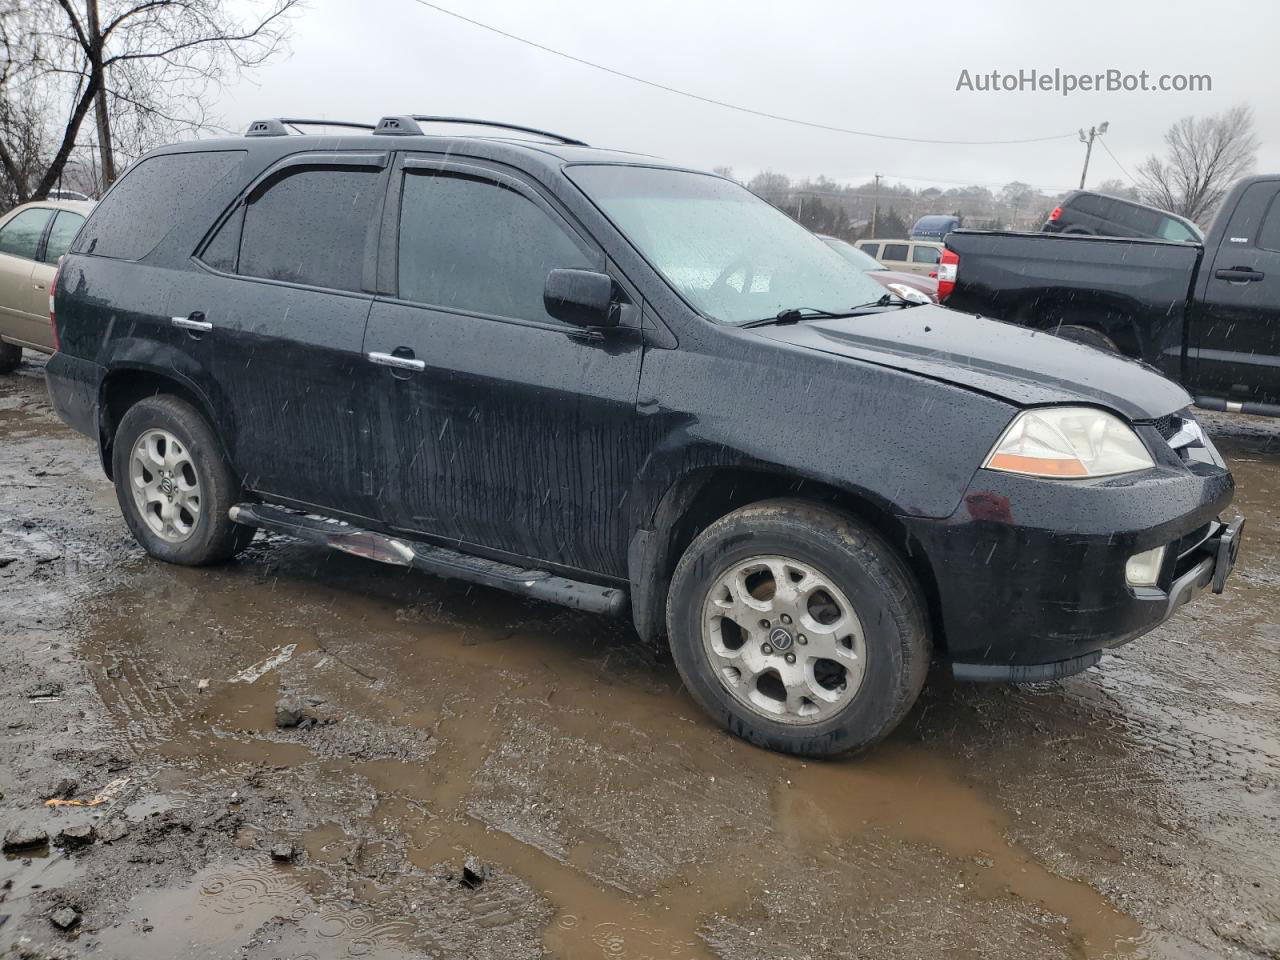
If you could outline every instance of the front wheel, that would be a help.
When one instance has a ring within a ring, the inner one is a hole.
[[[254,529],[233,523],[227,514],[242,492],[210,426],[194,407],[175,396],[159,395],[140,400],[123,415],[114,436],[112,456],[113,474],[120,509],[135,539],[153,556],[171,563],[196,566],[219,562],[235,556],[252,538]]]
[[[865,749],[890,733],[914,703],[926,678],[931,648],[924,602],[915,580],[893,549],[878,535],[848,515],[800,500],[774,500],[744,507],[715,522],[695,539],[677,565],[668,599],[667,619],[672,655],[688,689],[703,708],[731,732],[759,746],[800,755],[825,756]]]

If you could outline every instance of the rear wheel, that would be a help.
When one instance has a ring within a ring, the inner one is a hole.
[[[247,545],[255,531],[230,521],[228,511],[240,497],[240,488],[208,423],[191,405],[175,396],[158,395],[137,402],[122,417],[113,442],[112,465],[119,506],[134,537],[152,556],[178,565],[204,565],[230,559]]]
[[[22,358],[22,348],[16,345],[3,342],[0,342],[0,374],[12,372],[20,365]]]
[[[776,500],[745,507],[717,521],[695,539],[677,565],[668,602],[668,627],[673,657],[691,694],[715,719],[732,732],[757,745],[800,755],[831,755],[864,749],[884,737],[897,725],[917,698],[927,673],[930,645],[923,601],[915,581],[897,555],[880,537],[847,515],[802,501]]]

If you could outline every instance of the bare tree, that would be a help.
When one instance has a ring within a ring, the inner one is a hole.
[[[1138,189],[1118,178],[1113,178],[1102,181],[1096,188],[1097,192],[1126,199],[1137,200],[1142,199]]]
[[[0,37],[7,60],[0,71],[0,163],[9,181],[25,184],[14,192],[21,199],[44,197],[58,184],[76,150],[92,145],[98,180],[104,188],[114,180],[122,158],[126,162],[163,140],[218,127],[204,111],[211,91],[237,72],[261,64],[281,47],[286,37],[289,17],[302,0],[0,0]],[[15,177],[17,148],[23,137],[20,105],[29,109],[38,105],[42,125],[41,140],[47,142],[37,174]],[[95,119],[92,141],[85,141],[81,129],[91,108]]]
[[[1186,116],[1174,123],[1163,137],[1168,151],[1164,160],[1152,155],[1137,168],[1140,195],[1145,202],[1168,210],[1203,225],[1219,204],[1232,183],[1252,170],[1259,142],[1253,131],[1253,116],[1250,107],[1239,105],[1220,114],[1202,117]]]

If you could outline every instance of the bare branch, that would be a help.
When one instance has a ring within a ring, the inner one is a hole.
[[[1253,117],[1249,107],[1239,105],[1220,114],[1204,117],[1183,117],[1167,130],[1164,138],[1167,150],[1166,159],[1150,156],[1137,169],[1140,196],[1144,201],[1171,211],[1204,225],[1219,205],[1232,183],[1252,170],[1259,142],[1253,131]]]

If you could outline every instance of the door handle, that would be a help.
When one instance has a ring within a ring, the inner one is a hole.
[[[212,330],[213,326],[211,323],[204,320],[204,313],[200,311],[196,311],[185,317],[171,317],[171,323],[173,326],[196,332],[208,332]]]
[[[425,360],[379,352],[368,352],[367,359],[373,363],[397,369],[420,372],[425,370]]]
[[[1266,275],[1262,272],[1243,267],[1218,269],[1214,274],[1215,278],[1232,282],[1241,282],[1262,281]]]

